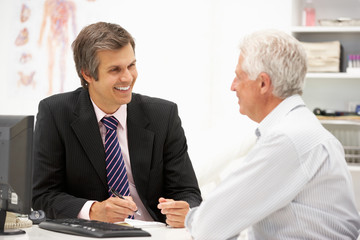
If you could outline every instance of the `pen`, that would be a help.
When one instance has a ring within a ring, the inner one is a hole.
[[[118,197],[122,199],[126,200],[123,195],[122,195],[116,191],[116,190],[111,187],[110,189],[113,194]],[[140,212],[137,210],[136,209],[135,213],[140,216],[141,216]]]

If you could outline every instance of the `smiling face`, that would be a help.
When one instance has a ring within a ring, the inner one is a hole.
[[[134,52],[131,43],[118,50],[102,50],[97,53],[97,57],[100,63],[98,69],[98,81],[83,72],[84,79],[88,82],[88,86],[90,97],[101,110],[108,114],[114,113],[121,105],[129,103],[131,101],[132,91],[134,85],[137,77],[136,60]]]

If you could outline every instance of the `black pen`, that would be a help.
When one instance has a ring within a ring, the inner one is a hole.
[[[111,187],[110,188],[111,192],[116,196],[122,199],[126,200],[123,195],[122,195],[116,191],[116,190]],[[135,213],[140,216],[141,216],[140,212],[137,210],[136,209]]]

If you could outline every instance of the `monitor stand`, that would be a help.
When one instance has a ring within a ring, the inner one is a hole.
[[[0,236],[3,235],[13,235],[22,234],[26,233],[26,232],[20,229],[9,229],[5,230],[5,223],[6,215],[6,211],[2,209],[0,209]]]

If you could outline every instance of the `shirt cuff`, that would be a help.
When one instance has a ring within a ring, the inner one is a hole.
[[[185,226],[191,234],[192,226],[192,222],[194,214],[196,211],[198,207],[193,207],[195,208],[190,208],[190,209],[186,216],[185,221]]]
[[[77,218],[83,219],[90,220],[90,209],[92,205],[95,201],[87,201],[83,206],[78,215]]]

